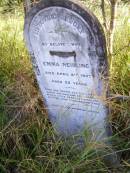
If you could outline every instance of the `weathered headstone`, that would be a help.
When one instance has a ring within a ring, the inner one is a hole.
[[[107,122],[108,110],[104,100],[105,100],[107,93],[106,85],[107,71],[107,66],[106,47],[105,38],[100,24],[95,16],[89,11],[74,1],[70,0],[43,0],[37,4],[26,14],[25,27],[25,37],[28,48],[31,55],[37,78],[40,88],[45,100],[45,104],[47,108],[50,119],[56,130],[63,135],[71,135],[80,133],[86,129],[90,129],[96,140],[102,139],[103,137],[107,137]]]

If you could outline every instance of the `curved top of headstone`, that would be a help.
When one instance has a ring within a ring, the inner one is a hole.
[[[83,18],[88,25],[90,30],[91,27],[91,33],[93,33],[95,38],[94,43],[95,41],[96,53],[100,59],[99,60],[100,63],[99,66],[104,72],[103,75],[106,76],[108,75],[108,66],[107,57],[106,42],[104,32],[102,27],[96,16],[80,2],[79,2],[76,0],[41,0],[40,2],[35,4],[26,14],[25,21],[25,25],[24,30],[25,38],[26,42],[31,54],[33,54],[33,51],[30,44],[29,35],[29,30],[31,22],[36,14],[40,11],[46,8],[53,7],[60,7],[65,8],[77,13],[78,14]],[[101,44],[102,42],[102,46]]]

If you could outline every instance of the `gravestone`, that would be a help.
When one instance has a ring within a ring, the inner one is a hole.
[[[56,131],[60,134],[66,136],[82,133],[84,130],[89,129],[95,137],[96,141],[108,136],[107,125],[108,109],[105,102],[107,95],[107,75],[108,77],[107,63],[106,46],[104,34],[101,25],[97,19],[90,11],[74,1],[70,0],[43,0],[37,4],[26,14],[25,21],[25,38],[28,49],[30,53],[38,82],[42,94],[44,98],[49,117]]]

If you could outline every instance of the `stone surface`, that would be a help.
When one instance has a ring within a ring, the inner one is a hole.
[[[43,95],[50,119],[58,133],[65,135],[69,135],[81,133],[84,129],[89,129],[96,140],[99,140],[107,135],[107,122],[108,110],[104,100],[107,93],[106,85],[107,71],[106,48],[105,40],[103,32],[99,23],[95,16],[75,2],[67,0],[44,0],[35,6],[26,14],[25,27],[25,38],[29,51],[31,55],[37,78],[41,91]]]

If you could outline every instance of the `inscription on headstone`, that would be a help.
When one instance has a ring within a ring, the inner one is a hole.
[[[108,114],[108,110],[103,99],[106,97],[107,90],[106,92],[105,78],[107,77],[107,71],[106,48],[104,35],[100,25],[96,17],[87,10],[83,8],[78,4],[70,0],[43,0],[30,10],[29,14],[26,14],[25,27],[25,37],[27,45],[31,55],[37,78],[41,91],[44,97],[49,116],[55,128],[60,134],[67,135],[77,134],[88,128],[97,135],[96,138],[99,139],[106,135],[106,126],[107,124],[106,119]]]

